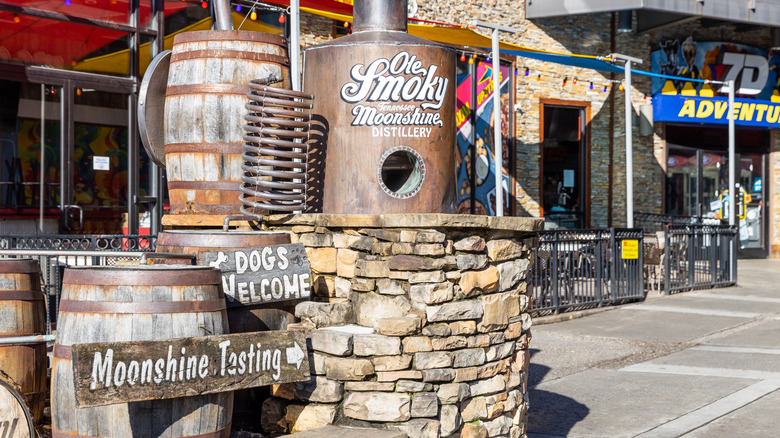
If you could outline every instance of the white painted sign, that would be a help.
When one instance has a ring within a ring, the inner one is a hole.
[[[107,156],[93,156],[93,170],[106,170],[104,171],[110,170],[110,158]]]

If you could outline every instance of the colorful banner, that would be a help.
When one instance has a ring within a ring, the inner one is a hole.
[[[725,81],[734,80],[736,87],[736,92],[740,97],[764,100],[770,100],[773,95],[780,99],[778,79],[778,65],[780,65],[780,55],[757,48],[734,43],[716,42],[696,42],[690,36],[683,41],[671,40],[659,42],[660,49],[653,52],[651,56],[652,63],[651,72],[694,79]],[[695,95],[712,93],[723,95],[729,91],[722,85],[713,85],[681,80],[667,80],[660,78],[652,78],[652,94],[656,95],[661,93]]]
[[[476,75],[458,75],[456,96],[457,100],[456,115],[458,156],[457,161],[458,213],[470,213],[473,204],[473,214],[495,215],[495,169],[493,151],[493,100],[492,63],[477,61]],[[510,110],[510,65],[501,65],[501,128],[503,144],[502,168],[504,207],[505,215],[511,211],[511,191],[512,187],[510,176],[511,153]],[[474,144],[476,160],[472,163],[471,143],[472,129],[474,133]],[[459,71],[468,71],[469,65],[464,62],[459,62]],[[472,86],[476,92],[476,103],[472,102]],[[474,165],[475,180],[472,182],[472,165]]]
[[[671,95],[660,94],[653,97],[653,114],[655,122],[702,123],[728,125],[728,99],[720,97],[707,98],[691,96]],[[734,108],[735,124],[742,126],[780,128],[780,104],[764,101],[758,101],[750,99],[735,99]]]

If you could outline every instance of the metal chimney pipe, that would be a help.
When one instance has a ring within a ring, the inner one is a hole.
[[[233,30],[233,26],[232,17],[229,0],[212,0],[213,14],[213,30]]]
[[[353,32],[384,30],[407,32],[407,16],[408,0],[355,0],[353,7]]]

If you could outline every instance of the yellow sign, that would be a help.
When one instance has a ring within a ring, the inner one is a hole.
[[[622,259],[630,259],[635,260],[639,258],[639,240],[622,240]]]

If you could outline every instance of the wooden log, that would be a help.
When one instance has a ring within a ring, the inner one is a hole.
[[[54,350],[51,391],[52,432],[54,436],[128,437],[139,436],[194,436],[225,437],[229,436],[233,399],[233,393],[222,393],[170,399],[135,402],[77,409],[72,366],[72,345],[86,343],[165,340],[227,333],[227,321],[219,271],[211,268],[188,266],[151,265],[140,266],[67,268],[64,274],[57,338]]]
[[[16,260],[0,260],[0,337],[45,335],[45,320],[44,297],[40,289],[39,267],[37,260],[20,259]],[[47,387],[46,375],[48,364],[45,341],[28,343],[0,345],[0,369],[7,374],[9,380],[18,386],[28,404],[35,422],[39,422],[42,418]]]
[[[274,75],[285,79],[284,85],[289,86],[288,62],[285,38],[273,35],[253,32],[216,30],[180,33],[174,37],[165,103],[164,134],[166,170],[172,214],[219,215],[239,214],[241,204],[239,200],[243,160],[241,160],[246,96],[249,91],[249,81]]]

